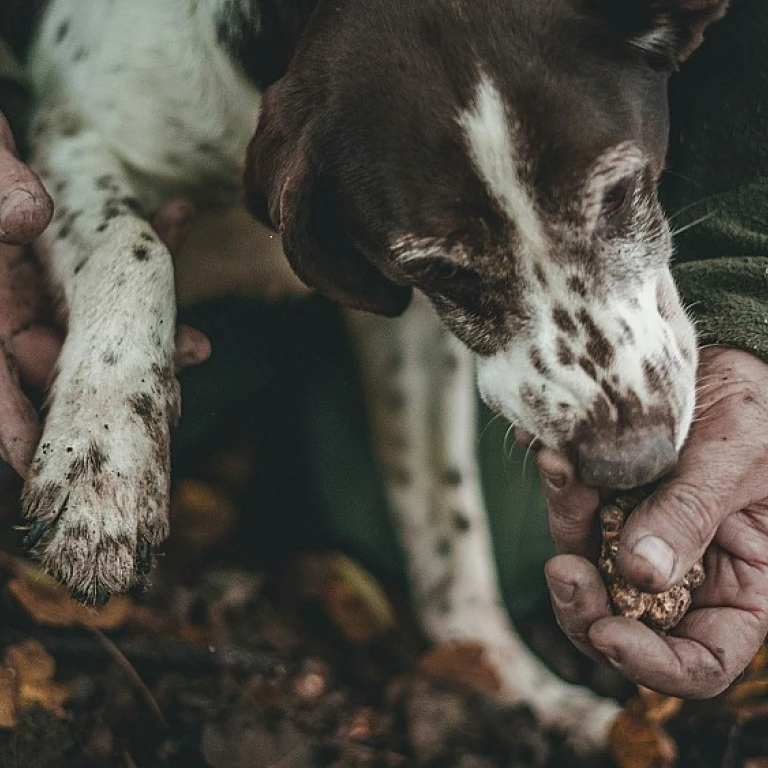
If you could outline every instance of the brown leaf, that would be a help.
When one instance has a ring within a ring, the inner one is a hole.
[[[65,715],[63,705],[70,696],[70,689],[68,685],[54,681],[55,667],[54,660],[38,640],[28,639],[16,645],[10,646],[5,650],[4,661],[5,668],[13,673],[15,680],[15,704],[17,710],[36,704],[60,717]]]
[[[124,595],[113,596],[107,604],[98,608],[84,606],[71,598],[67,590],[39,569],[30,564],[19,562],[15,568],[16,575],[9,581],[7,588],[11,596],[34,621],[41,625],[63,627],[82,626],[104,630],[111,630],[123,626],[129,617],[133,603],[131,599]]]
[[[485,650],[481,643],[467,642],[454,642],[437,646],[424,655],[417,663],[417,671],[425,677],[469,689],[478,693],[489,694],[497,693],[502,686],[497,672],[485,657]]]
[[[768,692],[768,676],[755,679],[748,679],[735,685],[728,691],[727,698],[728,702],[733,705],[737,705],[747,701],[753,699],[766,695]]]
[[[664,695],[639,685],[638,690],[639,697],[642,702],[644,715],[649,721],[660,724],[666,723],[678,714],[684,703],[683,699]]]
[[[323,557],[325,569],[321,599],[328,615],[352,644],[365,645],[393,628],[395,624],[395,614],[384,592],[375,579],[358,563],[340,553]]]
[[[768,646],[763,645],[757,653],[750,664],[747,669],[747,674],[758,673],[765,672],[768,668]]]
[[[11,729],[15,727],[17,722],[16,714],[17,710],[16,700],[17,696],[17,681],[15,671],[4,667],[0,669],[0,728],[7,729]]]
[[[619,715],[611,729],[609,740],[610,751],[620,768],[672,768],[677,758],[677,748],[675,742],[664,731],[658,723],[652,722],[643,716],[631,711],[625,711]]]

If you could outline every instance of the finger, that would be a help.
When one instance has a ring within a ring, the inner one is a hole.
[[[193,224],[197,212],[194,204],[186,200],[178,200],[164,204],[152,217],[151,224],[172,255],[178,254]]]
[[[46,390],[51,380],[61,349],[63,341],[60,333],[52,328],[40,325],[35,325],[15,335],[9,344],[10,349],[16,362],[21,380],[34,389],[41,391]]]
[[[596,512],[599,501],[597,490],[584,487],[578,480],[573,466],[564,455],[549,449],[542,449],[537,456],[537,462],[548,507],[550,530],[559,553],[566,554],[577,554],[590,559],[596,559],[599,545],[599,522]]]
[[[614,617],[598,620],[589,631],[589,638],[593,646],[602,652],[615,668],[632,681],[665,694],[688,698],[707,698],[719,694],[742,672],[759,648],[765,633],[765,628],[752,613],[732,608],[709,608],[690,612],[676,630],[676,635],[661,635],[636,620],[620,617]]]
[[[14,143],[8,124],[0,114],[0,242],[12,244],[28,243],[41,234],[50,221],[53,213],[53,202],[37,176],[16,157]]]
[[[31,461],[40,433],[39,422],[35,410],[23,393],[13,369],[13,365],[7,353],[3,352],[0,356],[0,457],[10,464],[19,475],[24,476]]]
[[[562,555],[551,559],[545,566],[545,575],[553,607],[558,624],[574,645],[583,653],[596,661],[603,661],[601,655],[593,646],[589,638],[589,629],[596,621],[611,615],[611,611],[606,590],[601,578],[595,567],[585,559],[572,555]]]
[[[177,330],[175,343],[176,345],[174,361],[176,373],[184,368],[202,363],[210,357],[211,351],[210,341],[203,333],[196,329],[185,325],[180,325]]]

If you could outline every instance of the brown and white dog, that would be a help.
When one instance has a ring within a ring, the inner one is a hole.
[[[56,200],[56,220],[40,243],[69,328],[42,437],[24,488],[28,541],[46,568],[85,601],[99,602],[141,580],[150,567],[151,549],[168,535],[169,438],[180,400],[172,368],[175,309],[172,259],[143,216],[167,199],[184,196],[205,205],[235,205],[243,177],[250,210],[280,231],[286,256],[302,281],[344,304],[399,320],[360,315],[354,324],[369,387],[377,446],[410,570],[416,610],[431,640],[479,639],[497,666],[504,700],[528,702],[545,724],[561,728],[582,749],[601,745],[618,707],[553,678],[524,648],[508,622],[499,597],[474,456],[473,366],[486,403],[540,440],[573,456],[586,483],[614,489],[652,481],[672,468],[693,416],[696,355],[694,334],[669,275],[670,233],[655,194],[667,144],[666,82],[669,72],[698,45],[707,24],[725,14],[725,0],[166,0],[50,0],[29,60],[38,106],[31,135],[34,164]]]

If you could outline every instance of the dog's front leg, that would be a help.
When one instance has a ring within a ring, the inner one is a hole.
[[[499,677],[499,696],[505,703],[530,705],[543,725],[563,731],[575,748],[586,753],[604,747],[610,727],[620,710],[617,703],[600,698],[587,689],[567,684],[548,670],[519,638],[507,616],[498,584],[475,450],[477,432],[473,362],[470,353],[443,328],[433,310],[422,297],[417,297],[410,309],[398,321],[354,314],[351,325],[363,368],[374,442],[398,530],[407,559],[415,610],[426,635],[435,643],[455,641],[480,642]]]
[[[152,546],[163,540],[168,533],[169,431],[179,409],[178,386],[172,369],[175,317],[172,259],[143,216],[124,167],[95,133],[70,130],[66,134],[42,131],[37,137],[33,163],[56,201],[55,221],[41,240],[41,250],[54,294],[59,298],[67,332],[55,382],[50,391],[43,435],[27,476],[23,494],[23,509],[30,526],[26,541],[47,570],[85,601],[99,603],[137,582],[149,569]]]

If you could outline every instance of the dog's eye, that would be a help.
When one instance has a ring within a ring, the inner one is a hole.
[[[609,219],[614,217],[623,212],[626,208],[631,197],[632,187],[632,179],[623,179],[609,188],[603,197],[601,212],[602,217]]]
[[[458,290],[464,290],[478,283],[479,277],[472,269],[459,265],[450,259],[439,257],[424,257],[412,261],[403,266],[403,270],[409,282],[429,294],[451,295]]]

